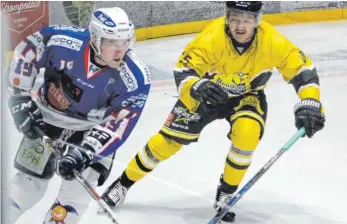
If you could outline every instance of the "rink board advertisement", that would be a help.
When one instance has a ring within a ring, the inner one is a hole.
[[[171,1],[161,2],[120,1],[116,2],[108,1],[82,1],[84,2],[72,1],[40,2],[41,1],[9,2],[1,2],[2,15],[8,15],[11,22],[8,28],[12,41],[11,46],[11,50],[23,37],[27,36],[45,25],[61,24],[74,25],[84,27],[88,26],[90,16],[94,9],[105,7],[113,7],[117,6],[123,8],[128,14],[135,24],[137,41],[161,37],[193,33],[199,32],[213,19],[225,15],[225,1],[213,1],[195,2],[187,1],[175,2]],[[263,19],[275,25],[332,20],[336,20],[347,19],[347,1],[325,1],[321,2],[315,1],[292,1],[286,2],[274,1],[264,2],[264,14]],[[10,51],[8,60],[12,55]]]
[[[48,25],[49,21],[48,19],[49,17],[48,2],[38,1],[18,1],[14,2],[4,1],[1,4],[1,17],[6,16],[7,18],[8,24],[6,24],[6,27],[9,32],[10,42],[9,40],[10,49],[14,49],[17,44],[26,37],[43,27]]]
[[[159,2],[127,2],[123,1],[115,2],[50,2],[50,24],[72,24],[84,26],[88,23],[89,18],[82,15],[85,14],[90,14],[94,8],[110,7],[115,6],[121,7],[127,12],[137,28],[145,28],[157,26],[161,26],[171,24],[179,24],[200,21],[207,21],[224,15],[225,11],[225,2],[212,1],[208,2],[207,1],[203,2],[179,1],[175,2],[171,1]],[[280,2],[265,2],[265,13],[279,13],[281,8]],[[89,4],[89,8],[85,6]],[[175,32],[183,32],[178,30]]]
[[[124,1],[114,2],[82,2],[64,1],[62,2],[50,2],[50,24],[71,24],[86,27],[89,20],[89,16],[94,8],[108,7],[117,6],[123,8],[134,22],[137,29],[137,39],[140,40],[175,35],[198,32],[212,19],[225,15],[225,1],[208,1],[200,2],[182,1],[175,2],[171,1],[161,2],[128,2]],[[274,1],[264,2],[264,19],[274,24],[284,24],[328,20],[335,20],[347,18],[346,7],[347,9],[347,1],[338,1],[332,2],[326,1],[322,2],[292,1],[286,2]]]
[[[281,2],[281,11],[279,12],[295,12],[302,11],[331,9],[343,8],[347,8],[347,1],[299,1],[293,2],[287,1],[283,1],[285,2]]]

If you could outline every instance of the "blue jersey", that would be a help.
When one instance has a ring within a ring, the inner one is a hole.
[[[33,98],[43,114],[44,121],[55,126],[76,131],[89,131],[83,140],[83,144],[90,144],[101,156],[106,156],[114,152],[124,143],[136,124],[145,105],[150,87],[150,73],[148,67],[141,61],[133,50],[128,49],[119,68],[101,67],[93,62],[93,53],[90,43],[90,34],[88,30],[72,26],[56,25],[44,28],[28,37],[16,47],[9,71],[9,82],[11,87],[16,90],[20,90],[22,94],[33,92],[36,79],[41,69],[46,68],[44,83],[40,85]],[[58,83],[49,79],[53,70],[62,71]]]

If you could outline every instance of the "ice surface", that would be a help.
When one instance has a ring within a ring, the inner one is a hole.
[[[347,32],[347,21],[279,26],[279,30],[311,57],[322,75],[321,82],[322,102],[325,108],[327,121],[325,129],[317,134],[313,139],[300,139],[256,184],[236,205],[234,211],[238,214],[236,223],[245,224],[338,224],[347,223],[347,148],[346,144],[347,128],[347,41],[345,40]],[[216,121],[205,128],[202,133],[199,142],[185,147],[177,155],[159,165],[159,167],[130,190],[124,205],[115,211],[121,224],[197,224],[206,223],[215,215],[212,206],[219,177],[223,170],[225,160],[230,144],[226,136],[229,129],[226,121]],[[253,162],[244,179],[244,183],[252,177],[280,148],[296,131],[294,125],[293,106],[298,100],[293,87],[288,85],[279,78],[274,77],[270,82],[266,91],[269,107],[268,119],[265,134],[253,158]],[[177,94],[173,85],[163,88],[153,88],[139,124],[128,140],[118,152],[112,173],[104,186],[97,189],[100,193],[114,180],[119,176],[129,161],[146,142],[153,135],[160,129],[177,99],[165,94]],[[152,67],[155,79],[172,79],[172,69],[183,48],[195,35],[185,35],[141,42],[137,44],[137,53]],[[42,223],[43,217],[56,196],[60,181],[58,177],[54,177],[49,186],[49,190],[43,200],[21,218],[17,224]],[[80,223],[110,223],[106,217],[96,215],[97,205],[93,201]],[[21,135],[16,132],[12,124],[9,128],[13,144],[9,148],[12,161]],[[15,174],[12,167],[10,173]]]

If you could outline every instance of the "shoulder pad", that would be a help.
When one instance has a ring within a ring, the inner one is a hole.
[[[126,55],[125,58],[125,62],[128,64],[129,68],[135,75],[139,80],[143,79],[144,86],[145,85],[150,84],[151,80],[151,78],[150,71],[148,67],[137,55],[134,51],[130,50],[129,50]]]
[[[47,29],[54,33],[63,33],[67,35],[69,35],[69,34],[73,36],[76,35],[80,36],[84,36],[89,37],[89,32],[87,29],[75,26],[65,25],[52,25],[48,27],[47,28]]]

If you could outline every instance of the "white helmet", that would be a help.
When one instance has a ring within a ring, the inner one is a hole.
[[[89,30],[91,34],[91,42],[96,54],[100,54],[100,47],[102,38],[108,39],[123,40],[131,40],[134,36],[134,27],[133,23],[129,20],[128,16],[124,10],[118,7],[111,8],[101,8],[94,11],[91,17],[89,25]]]

